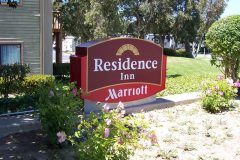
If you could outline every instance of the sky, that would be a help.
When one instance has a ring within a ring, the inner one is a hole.
[[[236,14],[240,15],[240,7],[239,3],[240,5],[240,0],[229,0],[228,4],[227,2],[227,7],[226,7],[224,12],[221,16],[221,18],[231,15],[236,15]]]

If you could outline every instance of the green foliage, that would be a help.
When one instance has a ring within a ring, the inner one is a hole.
[[[22,84],[22,92],[26,94],[27,95],[36,95],[36,93],[37,93],[44,88],[47,87],[51,86],[54,82],[54,77],[50,75],[44,75],[36,74],[34,75],[30,75],[24,78],[24,80]]]
[[[17,64],[13,64],[15,65],[0,65],[0,93],[2,94],[7,98],[9,93],[14,93],[18,92],[22,81],[23,81],[26,74],[30,72],[29,66],[25,65]]]
[[[105,0],[102,2],[95,0],[82,0],[84,1],[69,0],[68,3],[64,4],[61,10],[62,14],[61,15],[61,20],[62,26],[64,33],[68,35],[68,34],[72,35],[77,38],[81,38],[82,41],[86,41],[95,39],[100,38],[105,38],[112,35],[120,32],[121,26],[120,20],[118,12],[118,5],[117,0]]]
[[[37,104],[37,107],[39,111],[39,116],[43,131],[46,133],[50,142],[55,147],[58,143],[57,133],[59,132],[63,132],[67,134],[67,135],[72,134],[73,134],[74,130],[76,127],[76,123],[77,117],[81,110],[82,110],[83,104],[82,100],[78,97],[80,96],[75,87],[71,86],[64,86],[60,84],[54,84],[51,86],[47,87],[44,89],[40,91],[39,96],[40,94],[39,100]]]
[[[217,80],[204,82],[202,88],[202,102],[203,108],[209,112],[214,113],[219,112],[230,109],[232,105],[231,102],[236,95],[235,92],[236,92],[233,86],[233,82],[229,81],[231,80],[226,80],[222,78],[220,78]]]
[[[170,56],[176,56],[176,50],[168,48],[164,48],[164,50],[163,51],[165,55]]]
[[[60,8],[61,14],[61,15],[60,19],[63,31],[64,34],[68,35],[72,35],[77,38],[80,38],[81,36],[81,40],[86,41],[92,39],[91,27],[89,24],[85,23],[86,21],[85,15],[90,8],[90,1],[88,0],[79,1],[73,0],[69,0],[69,2],[63,5],[61,9]]]
[[[176,50],[167,48],[164,48],[164,54],[168,56],[181,57],[193,58],[191,53],[190,52],[186,52],[185,49],[180,49]]]
[[[61,15],[61,21],[63,32],[67,35],[73,35],[76,39],[81,37],[81,41],[87,41],[99,38],[107,38],[122,35],[126,35],[134,37],[143,38],[146,34],[151,33],[161,35],[167,35],[170,33],[174,35],[176,40],[186,44],[186,50],[190,53],[190,43],[196,40],[197,35],[202,43],[203,37],[210,25],[220,17],[226,5],[226,0],[200,0],[196,1],[190,0],[153,0],[149,1],[141,0],[104,0],[100,1],[96,0],[84,0],[80,1],[72,0],[68,0],[68,2],[64,3],[62,7],[55,5],[57,11],[60,7]],[[161,40],[161,44],[163,44],[163,40]]]
[[[53,75],[59,77],[69,76],[70,74],[70,63],[62,63],[56,64],[58,63],[54,63],[53,66]]]
[[[185,48],[187,52],[190,52],[190,42],[193,42],[197,35],[198,28],[200,27],[200,13],[198,7],[198,1],[188,0],[181,0],[183,1],[179,1],[175,2],[174,9],[176,16],[174,23],[173,28],[171,33],[175,35],[176,36],[176,40],[181,42],[184,43],[185,43]]]
[[[134,148],[138,146],[138,139],[141,135],[139,130],[143,130],[146,127],[146,125],[142,118],[137,120],[132,117],[128,116],[124,117],[125,111],[121,102],[116,109],[109,111],[109,107],[105,104],[103,107],[103,112],[96,114],[93,113],[89,114],[87,118],[80,116],[80,121],[78,127],[78,129],[73,136],[69,137],[75,147],[79,159],[85,160],[89,159],[94,160],[126,160],[130,158],[128,157],[134,153]]]
[[[212,53],[212,64],[216,65],[218,67],[223,67],[225,76],[232,78],[235,82],[238,78],[240,59],[240,36],[239,32],[240,28],[240,15],[235,15],[237,16],[231,16],[221,19],[213,24],[210,28],[206,35],[206,42],[207,46],[211,49]]]
[[[17,112],[23,111],[25,110],[34,109],[36,100],[38,100],[35,97],[27,95],[23,95],[25,96],[17,96],[13,98],[0,98],[0,114],[6,113]]]

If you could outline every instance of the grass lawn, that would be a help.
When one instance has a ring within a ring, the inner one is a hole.
[[[211,66],[210,62],[210,58],[205,57],[201,56],[201,57],[195,59],[179,57],[169,57],[168,55],[167,60],[167,72],[166,89],[163,91],[157,94],[157,96],[161,96],[175,94],[179,94],[181,93],[199,91],[201,88],[201,82],[207,79],[217,78],[215,77],[220,73],[219,69],[213,66]]]

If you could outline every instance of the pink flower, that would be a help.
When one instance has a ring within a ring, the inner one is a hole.
[[[51,90],[50,89],[49,96],[49,97],[53,97],[54,96],[54,92]]]
[[[219,89],[219,87],[217,86],[215,86],[215,91],[218,91]]]
[[[224,76],[223,75],[219,75],[217,76],[218,80],[223,80],[224,78]]]
[[[110,133],[110,129],[109,128],[105,128],[104,133],[104,135],[106,138],[109,137]]]
[[[78,91],[76,87],[75,86],[72,90],[72,94],[75,96],[77,96]]]
[[[122,138],[119,138],[118,140],[118,144],[122,144],[121,145],[124,143]]]
[[[220,91],[218,92],[220,96],[223,96],[224,94],[224,92]]]
[[[208,95],[211,95],[212,91],[211,89],[208,89],[207,92]]]
[[[104,104],[103,107],[103,112],[109,112],[110,107],[108,106],[110,105]]]
[[[66,139],[66,135],[65,132],[62,131],[57,133],[58,141],[59,143],[63,143]]]
[[[111,124],[111,120],[110,119],[106,119],[105,121],[108,126]]]
[[[240,87],[240,82],[238,81],[234,83],[234,87]]]
[[[158,141],[157,137],[155,133],[150,133],[148,136],[152,144],[158,144]]]

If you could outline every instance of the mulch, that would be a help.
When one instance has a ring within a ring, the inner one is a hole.
[[[44,160],[49,159],[46,157],[49,157],[49,153],[47,137],[43,134],[41,130],[36,130],[30,132],[20,133],[9,135],[0,139],[0,160]]]

